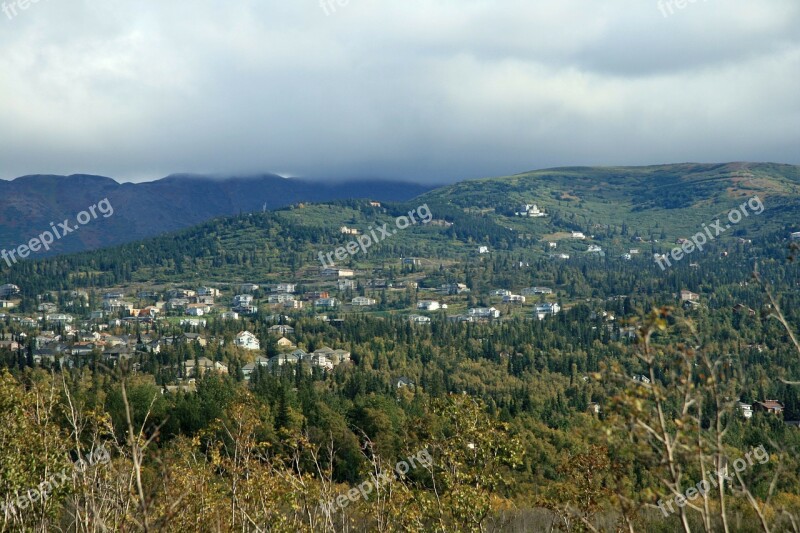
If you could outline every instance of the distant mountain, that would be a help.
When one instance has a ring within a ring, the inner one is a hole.
[[[116,245],[195,225],[215,217],[282,207],[302,202],[321,202],[339,199],[366,198],[381,201],[403,201],[424,193],[433,187],[419,184],[387,181],[316,182],[270,175],[221,179],[192,175],[173,175],[157,181],[137,184],[127,183],[121,184],[110,178],[89,175],[56,176],[52,175],[31,175],[8,181],[0,180],[0,249],[10,249],[27,242],[49,228],[52,221],[57,225],[68,218],[73,226],[77,214],[107,197],[114,210],[113,216],[92,221],[53,245],[55,253],[73,252]]]

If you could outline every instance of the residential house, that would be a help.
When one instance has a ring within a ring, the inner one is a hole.
[[[448,284],[443,284],[440,288],[440,292],[450,295],[457,295],[470,292],[470,290],[465,284],[461,283],[452,283]]]
[[[408,317],[411,322],[417,324],[430,324],[432,320],[428,317],[420,315],[413,314]]]
[[[103,294],[103,299],[105,300],[109,300],[124,299],[125,296],[123,292],[108,292]]]
[[[520,208],[518,212],[515,213],[516,216],[538,218],[545,217],[548,215],[543,211],[541,211],[537,204],[527,204]]]
[[[220,296],[220,290],[215,288],[205,287],[200,287],[197,291],[197,295],[200,297],[212,297],[212,298]]]
[[[0,309],[10,309],[16,306],[15,302],[8,300],[4,300],[0,299]]]
[[[646,376],[638,374],[632,377],[633,381],[646,384],[650,384],[651,382],[650,378]]]
[[[204,304],[189,304],[185,311],[187,315],[192,316],[203,316],[210,311],[211,307]]]
[[[545,295],[550,295],[554,293],[553,289],[545,287],[533,287],[527,288],[521,290],[520,294],[524,296]]]
[[[582,240],[586,239],[585,233],[577,231],[572,231],[571,236],[574,239]]]
[[[345,279],[347,280],[338,280],[337,287],[339,291],[354,290],[357,288],[357,283],[353,280]]]
[[[468,311],[468,315],[475,318],[500,318],[500,311],[493,307],[490,308],[470,308]]]
[[[359,235],[359,230],[354,228],[349,228],[346,226],[342,226],[340,229],[340,233],[346,235]]]
[[[374,299],[365,297],[356,297],[351,300],[351,304],[354,306],[371,306],[376,304],[378,300]]]
[[[253,302],[253,296],[248,294],[239,294],[234,297],[233,302],[233,306],[238,307],[251,305]]]
[[[20,288],[13,284],[5,284],[0,286],[0,298],[6,299],[18,295],[20,292]]]
[[[244,379],[249,381],[256,368],[260,367],[263,368],[269,366],[269,359],[262,356],[258,356],[253,363],[250,363],[242,367],[242,371],[244,376]]]
[[[248,331],[243,331],[236,335],[234,340],[234,344],[239,347],[249,350],[260,350],[260,342],[258,338],[252,333]]]
[[[240,284],[239,290],[240,292],[245,293],[250,293],[254,292],[260,288],[259,285],[251,283],[245,283],[241,285]]]
[[[513,293],[509,290],[505,289],[497,289],[493,291],[492,291],[491,295],[496,296],[508,296],[512,294]]]
[[[417,258],[402,258],[400,262],[404,265],[418,266],[421,265],[421,260]]]
[[[312,352],[316,355],[324,355],[336,365],[347,363],[351,361],[351,353],[345,350],[339,349],[331,350],[333,349],[326,347],[321,348]]]
[[[58,310],[57,304],[49,302],[45,302],[37,305],[37,311],[47,313],[56,313]]]
[[[275,286],[275,292],[280,293],[294,293],[296,290],[296,284],[288,283],[281,283]]]
[[[748,419],[752,418],[753,414],[753,405],[741,402],[738,403],[738,408],[744,418]]]
[[[179,323],[180,326],[183,327],[187,326],[200,328],[201,327],[205,328],[207,324],[207,320],[198,318],[190,318],[186,319],[181,319]]]
[[[202,357],[196,360],[191,358],[183,362],[183,367],[185,370],[185,376],[198,377],[210,371],[225,374],[229,374],[228,366],[220,362],[213,361],[205,357]]]
[[[526,298],[525,296],[517,295],[510,294],[510,295],[503,296],[503,302],[506,303],[520,303],[524,304],[526,302]]]
[[[272,326],[267,330],[271,334],[278,334],[283,336],[293,334],[294,332],[294,327],[287,325],[281,324]]]
[[[428,311],[436,311],[441,309],[441,304],[437,301],[422,300],[417,303],[417,309]]]
[[[790,236],[791,240],[796,241],[800,241],[800,232],[792,232]]]
[[[680,300],[683,302],[696,302],[700,300],[700,295],[687,290],[682,290],[680,294]]]
[[[255,315],[258,311],[258,307],[254,305],[240,305],[232,308],[233,311],[244,315]]]
[[[294,348],[294,345],[291,340],[290,340],[285,337],[282,337],[276,341],[277,346],[280,348]]]
[[[554,316],[561,311],[561,306],[557,303],[543,303],[541,304],[537,304],[534,309],[534,314],[539,320],[543,320],[546,316]]]
[[[17,351],[20,347],[19,342],[12,340],[0,340],[0,350]]]
[[[335,298],[321,298],[314,301],[314,305],[317,307],[334,308],[338,306],[338,300]]]
[[[293,295],[288,293],[279,293],[268,296],[268,303],[273,304],[282,304],[291,301],[293,301],[297,298]]]
[[[779,415],[783,414],[784,409],[784,405],[780,402],[775,400],[765,400],[760,402],[755,402],[754,407],[754,411],[764,412],[770,414],[774,414]]]
[[[403,376],[396,381],[396,388],[399,389],[408,388],[412,390],[415,388],[415,384],[410,378]]]
[[[355,273],[352,269],[343,269],[329,268],[325,268],[321,270],[321,275],[324,277],[337,277],[339,278],[354,277]]]
[[[238,320],[240,315],[236,312],[232,311],[227,311],[229,312],[225,312],[220,315],[221,319],[226,320]]]
[[[480,246],[478,250],[478,253],[482,255],[482,254],[486,254],[490,253],[489,247],[485,246]]]

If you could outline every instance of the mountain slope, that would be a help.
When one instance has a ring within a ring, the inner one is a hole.
[[[0,181],[0,196],[2,203],[0,214],[0,248],[10,249],[26,242],[48,229],[50,222],[58,223],[68,218],[73,220],[78,213],[108,197],[114,209],[114,216],[93,221],[52,246],[55,252],[63,253],[116,245],[195,225],[215,217],[262,210],[264,206],[273,209],[301,202],[319,202],[348,198],[368,198],[384,201],[402,201],[416,196],[432,188],[418,184],[378,181],[360,181],[337,183],[321,183],[266,175],[243,178],[215,179],[199,176],[171,176],[158,181],[136,184],[120,184],[110,178],[85,175],[61,176],[38,175],[21,177],[11,181]]]

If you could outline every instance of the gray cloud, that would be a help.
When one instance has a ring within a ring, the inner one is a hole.
[[[698,0],[664,17],[657,0],[559,0],[408,0],[401,2],[359,0],[321,5],[317,0],[163,1],[153,4],[129,1],[40,0],[10,19],[0,12],[0,133],[0,178],[32,173],[96,173],[130,180],[153,179],[174,172],[268,172],[311,177],[380,177],[435,181],[513,173],[548,166],[591,164],[642,164],[691,161],[709,162],[743,160],[798,163],[800,105],[800,5],[794,0]]]

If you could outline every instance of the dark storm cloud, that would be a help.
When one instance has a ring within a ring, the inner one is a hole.
[[[0,130],[5,133],[0,149],[3,179],[30,173],[96,173],[124,179],[151,179],[175,172],[241,173],[264,172],[320,177],[380,177],[435,181],[502,174],[558,165],[750,160],[800,163],[797,153],[800,79],[800,8],[795,1],[699,0],[668,12],[657,0],[560,1],[416,0],[389,2],[373,0],[319,1],[164,2],[41,0],[10,18],[0,12]]]

